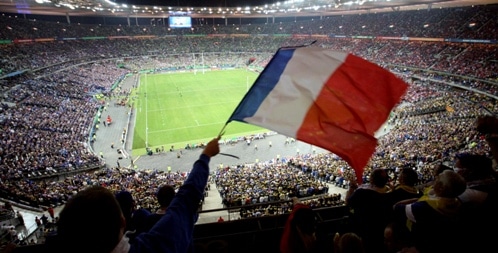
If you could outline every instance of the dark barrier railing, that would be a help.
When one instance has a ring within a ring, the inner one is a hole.
[[[216,223],[197,224],[194,229],[194,245],[196,253],[213,252],[236,252],[240,253],[265,252],[279,252],[278,248],[283,230],[289,214],[285,214],[235,220]],[[326,252],[333,252],[331,248],[329,250],[329,243],[336,232],[342,233],[347,230],[348,209],[346,205],[345,206],[329,207],[314,209],[318,218],[317,225],[316,236],[320,246],[326,249]]]
[[[195,253],[219,252],[256,253],[271,252],[279,252],[278,249],[282,232],[289,214],[287,214],[259,217],[214,223],[196,224],[194,230],[194,241],[193,245]],[[318,216],[316,235],[320,247],[327,248],[332,237],[337,232],[341,233],[347,230],[347,206],[340,206],[336,207],[328,207],[313,209]],[[43,244],[21,246],[16,248],[13,253],[28,253],[47,252]],[[202,212],[226,211],[228,209],[216,209]],[[331,248],[325,252],[333,252]]]

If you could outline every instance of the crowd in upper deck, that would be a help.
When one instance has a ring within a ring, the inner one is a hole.
[[[227,34],[289,34],[313,34],[359,36],[419,37],[430,38],[449,38],[495,40],[498,29],[494,16],[497,6],[491,5],[456,8],[377,13],[358,15],[332,16],[314,20],[257,25],[196,25],[194,29],[169,30],[165,27],[156,25],[138,26],[115,26],[54,23],[24,19],[20,16],[3,14],[0,18],[6,26],[0,30],[0,39],[12,40],[26,38],[73,38],[97,36],[114,36],[155,35],[161,39],[154,40],[144,39],[129,41],[100,39],[96,41],[91,40],[77,41],[61,41],[45,43],[6,45],[1,45],[2,53],[5,57],[0,64],[4,74],[27,69],[35,69],[65,62],[72,62],[76,59],[93,59],[145,55],[156,55],[209,52],[255,52],[274,53],[278,47],[307,44],[316,38],[304,38],[292,39],[287,36],[259,36],[241,37],[211,36],[204,38],[181,36],[188,34],[196,34],[205,35],[214,33]],[[482,78],[496,78],[496,64],[492,60],[496,58],[497,50],[495,44],[479,44],[430,42],[418,41],[354,40],[328,39],[320,38],[318,45],[351,52],[380,64],[385,63],[449,72],[454,74]],[[399,56],[394,59],[390,57],[394,51]],[[162,37],[165,35],[179,35],[171,37]]]
[[[129,36],[152,35],[160,36],[171,35],[206,34],[311,34],[357,36],[384,36],[407,37],[482,39],[496,39],[497,25],[495,19],[496,5],[471,6],[454,8],[435,8],[405,11],[396,11],[348,15],[322,16],[311,17],[304,20],[300,19],[291,22],[287,19],[276,17],[275,20],[263,18],[252,23],[246,21],[242,24],[239,18],[228,19],[226,26],[224,20],[215,24],[208,22],[194,22],[192,29],[172,29],[161,22],[151,22],[146,25],[137,25],[131,19],[130,26],[124,17],[119,25],[107,25],[103,23],[92,25],[77,23],[70,24],[59,22],[48,26],[32,18],[24,19],[21,15],[11,14],[2,14],[0,19],[6,26],[0,30],[0,39],[58,38],[72,38],[98,36]]]

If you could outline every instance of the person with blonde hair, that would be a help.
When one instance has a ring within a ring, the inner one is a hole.
[[[363,240],[357,234],[349,232],[350,233],[345,233],[341,235],[338,233],[336,233],[333,240],[334,240],[334,253],[364,253],[365,251],[363,244]]]
[[[461,203],[457,197],[466,190],[466,183],[464,178],[454,171],[446,170],[437,175],[432,190],[427,194],[418,199],[405,200],[397,203],[394,207],[395,220],[401,224],[406,224],[415,247],[420,252],[457,252],[459,245],[454,243],[455,238],[457,238],[459,229],[459,214],[461,207]]]

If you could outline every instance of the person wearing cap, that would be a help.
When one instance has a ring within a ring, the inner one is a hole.
[[[212,140],[206,145],[199,158],[194,164],[189,176],[179,189],[169,206],[167,211],[150,231],[139,234],[131,243],[125,235],[126,221],[118,202],[111,191],[101,186],[91,186],[79,192],[68,201],[60,213],[60,218],[57,224],[57,235],[52,238],[47,238],[43,252],[62,252],[123,253],[127,252],[132,253],[139,252],[143,253],[156,252],[187,252],[193,241],[193,231],[196,220],[199,203],[203,197],[203,193],[209,176],[209,163],[211,158],[219,153],[218,137]]]

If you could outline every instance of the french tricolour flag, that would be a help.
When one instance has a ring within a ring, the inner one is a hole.
[[[398,103],[408,87],[406,83],[387,70],[375,64],[348,53],[313,47],[301,47],[297,48],[280,48],[244,97],[227,122],[238,121],[254,124],[326,149],[344,159],[356,171],[357,179],[361,181],[363,170],[376,148],[377,140],[373,135],[387,119],[392,108]]]

